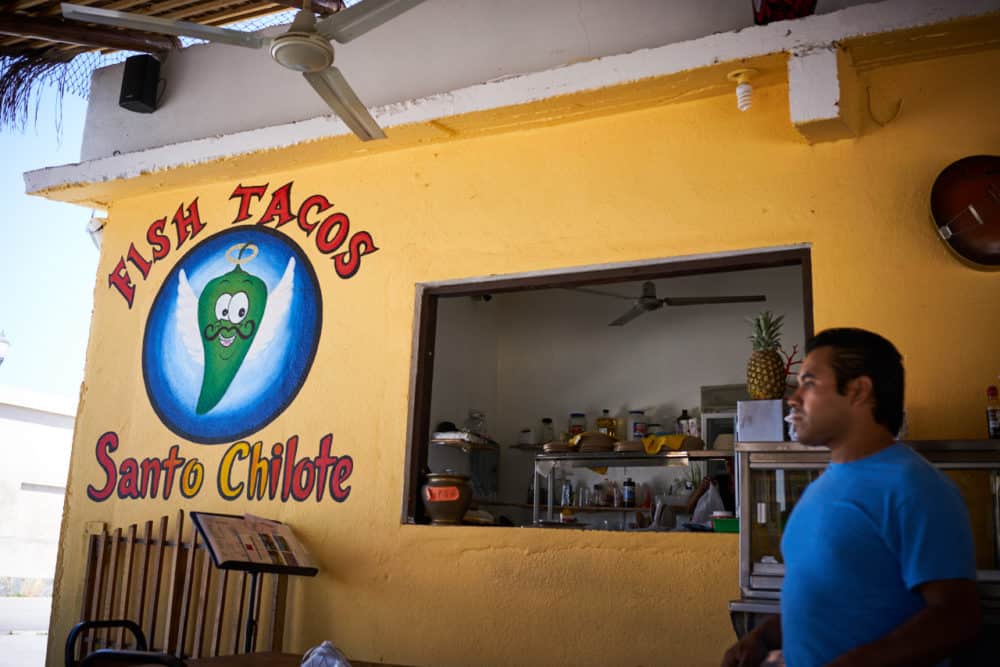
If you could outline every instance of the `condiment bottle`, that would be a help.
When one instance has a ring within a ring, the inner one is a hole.
[[[1000,395],[996,386],[990,385],[987,390],[987,401],[986,410],[988,433],[989,439],[1000,439]]]
[[[676,420],[677,427],[675,432],[678,434],[688,434],[690,418],[686,409],[682,409],[682,413]]]
[[[624,507],[636,507],[636,487],[635,483],[631,478],[627,478],[622,486],[622,503]]]
[[[597,432],[610,436],[612,438],[617,439],[617,423],[616,419],[610,416],[610,411],[607,409],[602,409],[602,416],[597,418],[595,423]]]
[[[578,412],[572,412],[570,416],[568,427],[569,436],[572,437],[586,431],[586,417],[584,413]]]
[[[627,438],[631,440],[638,440],[643,438],[647,432],[647,422],[643,410],[630,410],[627,425]]]

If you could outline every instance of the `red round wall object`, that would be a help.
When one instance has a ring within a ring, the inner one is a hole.
[[[813,14],[818,0],[752,0],[754,12],[754,20],[757,25],[766,25],[770,22],[798,18]]]

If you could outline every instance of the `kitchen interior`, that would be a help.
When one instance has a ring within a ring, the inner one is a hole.
[[[806,267],[796,264],[651,279],[658,297],[764,296],[763,302],[664,306],[642,314],[621,325],[610,325],[632,307],[646,280],[553,287],[438,298],[430,411],[431,432],[464,428],[472,411],[475,429],[483,428],[491,443],[481,448],[430,438],[426,467],[435,474],[447,471],[469,476],[475,500],[463,523],[610,530],[681,530],[693,528],[686,502],[702,476],[726,474],[732,460],[736,400],[745,398],[746,367],[751,351],[749,319],[765,310],[784,316],[781,341],[785,350],[804,348]],[[691,437],[684,441],[691,455],[665,449],[657,456],[611,452],[589,465],[562,460],[546,466],[542,445],[550,439],[565,440],[573,430],[596,431],[605,410],[616,422],[616,440],[630,440],[625,431],[640,419],[651,433],[674,433],[683,428]],[[539,504],[548,509],[550,486],[556,511],[539,519]],[[633,505],[642,511],[615,511],[616,506]],[[664,506],[653,524],[656,501]],[[599,505],[609,506],[598,511],[579,510]]]

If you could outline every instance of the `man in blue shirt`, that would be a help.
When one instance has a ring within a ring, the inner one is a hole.
[[[888,340],[861,329],[830,329],[810,340],[798,376],[799,384],[789,401],[792,421],[802,444],[829,447],[832,461],[824,473],[806,489],[790,515],[781,543],[785,565],[780,616],[768,618],[729,649],[723,660],[723,667],[758,666],[771,649],[781,649],[787,667],[936,665],[977,634],[981,623],[973,543],[967,511],[955,484],[906,445],[894,440],[902,422],[904,375],[901,356]]]

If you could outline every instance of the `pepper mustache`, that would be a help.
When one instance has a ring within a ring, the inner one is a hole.
[[[206,340],[212,340],[220,336],[224,332],[228,333],[231,332],[235,333],[245,340],[250,338],[253,334],[257,324],[251,320],[245,320],[244,323],[224,326],[214,323],[210,323],[206,325],[203,333]]]

